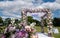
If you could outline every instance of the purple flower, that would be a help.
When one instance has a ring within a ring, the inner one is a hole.
[[[19,32],[19,29],[16,29],[16,32]]]
[[[19,36],[24,37],[25,37],[26,33],[27,32],[23,30],[19,32]]]
[[[27,37],[28,35],[26,31],[22,30],[21,31],[20,30],[18,34],[17,32],[17,37],[22,37],[20,38],[24,37]]]

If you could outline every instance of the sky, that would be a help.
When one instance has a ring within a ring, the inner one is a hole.
[[[49,8],[51,10],[53,18],[56,17],[60,17],[60,0],[0,0],[0,16],[3,18],[21,18],[21,9],[27,7],[25,8],[30,8],[33,7],[31,8],[38,7],[42,7]],[[32,13],[27,13],[28,16],[31,16],[35,19],[40,20],[41,18],[40,17],[44,14],[39,13],[41,14],[37,13],[39,14],[35,13],[30,14]]]

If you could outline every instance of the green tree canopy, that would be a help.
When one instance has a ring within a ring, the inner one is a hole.
[[[0,19],[0,23],[3,23],[3,20],[1,16]]]
[[[60,26],[60,18],[56,18],[56,16],[53,21],[53,25],[56,26]]]
[[[0,25],[3,25],[3,20],[1,16],[0,19]]]
[[[11,18],[6,18],[4,22],[4,23],[8,25],[9,24],[11,23]]]

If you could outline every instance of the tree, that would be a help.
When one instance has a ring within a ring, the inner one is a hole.
[[[17,19],[16,18],[14,23],[17,24],[18,24],[22,21],[18,19]]]
[[[3,20],[1,16],[0,19],[0,25],[3,25]]]
[[[29,16],[26,18],[28,18],[27,21],[31,23],[33,22],[33,17]]]
[[[9,25],[11,22],[11,18],[6,18],[4,22],[5,25]]]
[[[36,24],[36,25],[40,25],[41,22],[35,19],[33,19],[33,22],[37,23]]]
[[[2,17],[0,17],[0,23],[3,23]]]
[[[56,26],[60,26],[60,18],[56,18],[56,16],[53,21],[53,25]]]

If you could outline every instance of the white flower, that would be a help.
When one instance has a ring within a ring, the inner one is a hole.
[[[31,27],[29,26],[25,26],[26,31],[30,32],[31,31]]]
[[[11,31],[15,30],[16,27],[11,27],[10,26],[9,31]]]
[[[26,30],[28,28],[32,28],[29,26],[25,26]]]
[[[29,25],[33,28],[36,24],[35,22],[34,22]]]

